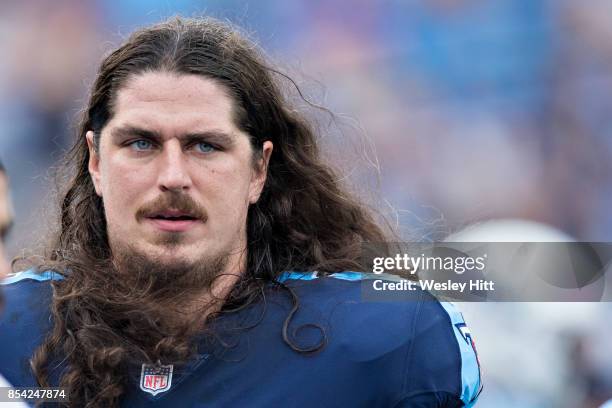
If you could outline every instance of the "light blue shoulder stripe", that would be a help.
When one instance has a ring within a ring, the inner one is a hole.
[[[26,280],[33,280],[41,282],[52,280],[60,280],[64,279],[62,275],[54,271],[46,271],[42,273],[39,273],[31,269],[23,272],[19,272],[0,281],[0,285],[6,286],[12,284]]]
[[[329,276],[336,279],[351,281],[358,281],[362,280],[367,279],[366,275],[364,273],[356,272],[341,272],[337,273],[334,273]]]
[[[352,281],[358,281],[376,279],[380,279],[392,281],[396,281],[402,279],[399,276],[387,274],[379,274],[360,272],[347,271],[343,272],[339,272],[331,274],[328,277],[341,280]],[[314,271],[315,272],[285,272],[278,277],[277,282],[283,283],[288,280],[298,280],[311,281],[309,280],[319,279],[318,272]]]
[[[282,283],[288,280],[298,280],[307,281],[314,280],[319,278],[317,270],[313,272],[285,272],[276,280]],[[342,280],[355,281],[359,281],[364,279],[364,274],[359,272],[340,272],[338,273],[332,273],[329,277]]]
[[[462,315],[451,302],[439,302],[450,317],[452,324],[454,333],[460,350],[461,360],[461,398],[466,408],[474,407],[482,386],[480,367],[475,350],[473,346],[473,342]]]
[[[307,281],[317,279],[317,271],[313,272],[285,272],[278,277],[277,280],[278,282],[283,283],[288,280],[303,280]]]

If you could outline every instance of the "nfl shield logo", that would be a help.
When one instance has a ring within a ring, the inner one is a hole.
[[[151,364],[143,364],[141,373],[140,386],[141,390],[149,393],[154,396],[170,389],[172,380],[173,365],[163,365],[159,364],[155,365]]]

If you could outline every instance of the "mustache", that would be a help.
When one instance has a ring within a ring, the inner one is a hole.
[[[191,197],[187,194],[176,192],[169,192],[160,196],[155,200],[145,204],[137,211],[136,218],[140,220],[165,211],[170,210],[178,211],[204,222],[208,219],[207,211]]]

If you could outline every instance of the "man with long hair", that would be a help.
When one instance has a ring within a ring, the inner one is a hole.
[[[474,404],[480,383],[474,352],[455,326],[464,322],[458,313],[421,291],[416,302],[361,302],[360,282],[367,277],[359,254],[365,242],[385,243],[390,239],[364,205],[339,184],[340,179],[320,157],[314,130],[286,101],[280,86],[281,74],[270,66],[256,46],[232,27],[215,19],[175,19],[137,31],[102,62],[73,145],[65,161],[65,189],[60,195],[58,228],[42,258],[32,268],[5,285],[8,309],[1,327],[0,369],[11,382],[20,386],[64,386],[74,407],[145,406],[373,406],[456,407]]]

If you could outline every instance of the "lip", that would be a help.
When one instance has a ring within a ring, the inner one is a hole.
[[[200,221],[195,219],[191,220],[168,220],[152,218],[147,218],[147,221],[151,223],[154,227],[160,230],[167,232],[185,232],[195,227]]]
[[[167,217],[174,217],[189,216],[193,216],[190,213],[174,209],[169,209],[161,211],[149,215],[150,218],[154,218],[158,216]]]

